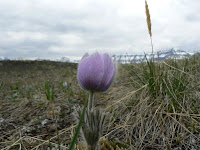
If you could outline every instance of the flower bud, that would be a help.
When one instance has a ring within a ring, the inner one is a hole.
[[[77,77],[78,75],[78,81],[80,85],[84,90],[98,92],[103,92],[107,90],[110,86],[115,78],[116,70],[115,64],[113,63],[112,59],[107,53],[101,54],[97,53],[90,55],[87,53],[85,54],[79,64],[78,68],[78,72]]]

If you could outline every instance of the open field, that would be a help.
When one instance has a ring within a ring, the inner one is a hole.
[[[179,60],[170,60],[160,63],[156,63],[156,72],[154,76],[152,74],[151,62],[139,64],[122,65],[118,67],[118,74],[112,87],[106,93],[99,93],[95,95],[96,102],[95,106],[100,107],[110,116],[105,127],[104,135],[100,141],[101,149],[172,149],[191,149],[196,150],[200,149],[200,56],[196,56],[189,59]],[[84,100],[89,95],[79,87],[76,76],[77,70],[77,64],[42,61],[0,61],[0,149],[49,149],[54,148],[67,149],[71,141],[75,131],[76,125],[73,115],[73,107],[83,106]],[[45,82],[54,90],[53,99],[47,99]],[[84,149],[84,145],[80,136],[77,145],[77,149]],[[65,81],[68,83],[68,88],[62,86]]]

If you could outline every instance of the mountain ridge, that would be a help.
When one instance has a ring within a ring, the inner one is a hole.
[[[137,55],[139,54],[135,54],[131,55],[133,54],[128,55],[130,54],[122,55],[113,55],[112,57],[117,59],[118,63],[126,64],[127,63],[136,63],[145,62],[147,58],[148,59],[152,58],[153,54],[154,56],[154,60],[157,61],[158,61],[158,53],[159,55],[159,61],[162,61],[168,59],[178,59],[187,58],[199,52],[197,52],[193,53],[184,51],[185,50],[177,50],[172,49],[168,50],[162,50],[155,53],[154,54],[150,53],[144,53],[143,55],[141,54]]]
[[[192,56],[192,55],[196,55],[200,53],[199,51],[193,52],[187,52],[183,50],[178,50],[171,49],[167,50],[161,50],[155,53],[154,54],[154,60],[157,61],[158,61],[157,53],[159,53],[159,61],[162,61],[168,59],[180,59]],[[152,53],[148,52],[149,53],[139,54],[128,54],[112,55],[113,60],[116,56],[116,58],[118,62],[123,64],[126,63],[136,63],[145,62],[147,57],[147,59],[150,59],[152,57]],[[62,62],[66,62],[79,63],[80,60],[77,60],[71,61],[70,58],[66,57],[62,57],[59,59],[47,59],[38,57],[32,61],[49,61]],[[21,58],[15,59],[11,59],[7,57],[0,57],[0,61],[17,60],[25,60]]]

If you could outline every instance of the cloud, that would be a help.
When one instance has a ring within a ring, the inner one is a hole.
[[[1,15],[0,24],[0,56],[15,57],[37,57],[50,58],[66,56],[77,57],[81,57],[86,51],[91,53],[96,51],[103,52],[107,52],[110,54],[138,53],[149,52],[151,51],[150,41],[147,29],[146,19],[144,5],[144,1],[132,0],[104,0],[100,1],[88,0],[83,0],[71,1],[61,0],[57,1],[53,0],[45,0],[41,1],[37,0],[19,0],[17,1],[8,0],[4,1],[0,1],[0,11]],[[152,23],[153,43],[156,50],[171,48],[180,48],[186,50],[200,49],[200,46],[198,40],[200,37],[200,22],[199,9],[198,7],[200,3],[198,0],[184,0],[180,1],[166,0],[148,0],[151,15]]]

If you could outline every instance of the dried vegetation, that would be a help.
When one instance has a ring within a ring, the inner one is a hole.
[[[195,149],[199,149],[200,141],[200,66],[200,57],[196,56],[192,58],[177,61],[170,60],[155,65],[155,68],[160,70],[161,74],[158,72],[155,81],[149,81],[155,76],[150,74],[151,70],[149,68],[148,63],[124,65],[119,67],[118,75],[113,86],[108,92],[96,95],[96,106],[104,109],[110,116],[109,125],[100,141],[102,149]],[[83,105],[83,97],[89,96],[79,88],[76,78],[76,74],[77,64],[49,62],[19,61],[6,61],[1,62],[0,73],[1,82],[0,101],[0,149],[40,149],[55,148],[66,149],[71,141],[75,130],[76,125],[72,116],[73,106]],[[45,83],[48,79],[54,86],[54,92],[55,98],[54,102],[47,100],[45,93]],[[62,85],[64,81],[71,83],[70,89],[65,89]],[[80,149],[85,149],[80,136],[77,146]],[[156,86],[158,91],[157,96],[153,91],[156,87],[152,88],[156,80]]]

